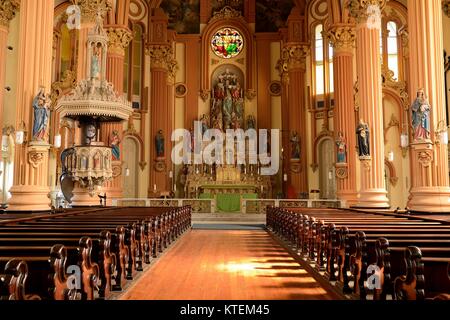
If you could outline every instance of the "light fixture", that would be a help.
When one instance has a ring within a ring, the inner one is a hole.
[[[130,176],[130,172],[129,168],[126,168],[125,171],[125,176],[128,177]]]
[[[388,154],[388,160],[389,162],[393,162],[394,160],[394,152],[392,151],[391,150]]]
[[[1,146],[2,150],[6,150],[8,147],[8,139],[9,139],[8,135],[4,134],[2,135],[2,139]]]
[[[284,174],[283,178],[284,176],[284,182],[287,182],[288,181],[288,177],[287,174]]]
[[[438,123],[437,127],[435,132],[437,140],[436,139],[436,144],[448,145],[449,141],[448,134],[448,128],[445,123],[444,120],[440,120]]]
[[[26,140],[26,136],[27,134],[26,129],[25,122],[22,120],[19,126],[19,129],[16,131],[15,142],[17,145],[21,145],[27,142]]]
[[[407,148],[409,145],[409,138],[407,133],[402,133],[401,136],[401,147],[403,148]]]
[[[54,136],[54,142],[53,144],[54,148],[59,149],[61,146],[61,136],[62,135],[58,134]]]

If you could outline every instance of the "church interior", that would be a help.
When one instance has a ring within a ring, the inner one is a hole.
[[[450,173],[449,132],[450,90],[450,0],[0,0],[0,123],[2,130],[0,169],[0,300],[450,300]]]

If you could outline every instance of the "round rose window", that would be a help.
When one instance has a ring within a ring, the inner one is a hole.
[[[240,33],[236,30],[232,28],[224,28],[217,31],[214,35],[211,42],[212,49],[217,56],[227,59],[232,58],[238,55],[242,50],[244,42],[242,37]]]

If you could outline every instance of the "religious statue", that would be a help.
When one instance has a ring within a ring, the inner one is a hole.
[[[100,160],[101,162],[101,157],[99,152],[96,152],[94,156],[94,170],[99,170],[101,169]]]
[[[164,157],[164,138],[163,131],[160,129],[158,132],[158,133],[155,138],[156,151],[157,157]]]
[[[113,161],[121,160],[120,159],[120,149],[119,145],[121,141],[117,130],[113,130],[113,131],[109,139],[110,145],[112,148],[112,155]]]
[[[209,117],[205,114],[203,114],[200,120],[200,121],[202,125],[202,133],[204,136],[205,132],[209,129]]]
[[[44,94],[44,88],[40,88],[39,92],[33,101],[32,105],[33,105],[34,112],[33,135],[33,141],[39,141],[48,142],[48,134],[47,130],[48,126],[48,122],[50,114],[49,105],[50,107],[50,100],[49,95]]]
[[[430,139],[430,112],[431,108],[429,104],[426,96],[423,89],[419,89],[417,93],[417,97],[413,104],[411,108],[412,112],[412,116],[413,136],[416,141]]]
[[[247,118],[247,129],[256,129],[256,120],[254,116],[253,115],[249,115]]]
[[[224,100],[223,101],[223,117],[224,129],[231,129],[232,122],[233,102],[230,92],[230,91],[227,90],[226,96]]]
[[[93,49],[92,57],[91,62],[91,78],[99,79],[100,67],[100,59],[101,49],[100,44],[98,45],[94,44],[92,49]]]
[[[291,142],[292,147],[291,158],[294,159],[300,159],[300,139],[298,135],[297,131],[294,131],[290,140]]]
[[[361,158],[365,158],[370,157],[370,133],[368,124],[366,124],[361,118],[357,127],[358,142],[359,156]]]
[[[338,137],[336,141],[337,149],[337,163],[346,163],[347,161],[346,146],[346,142],[344,136],[342,132],[338,132]]]

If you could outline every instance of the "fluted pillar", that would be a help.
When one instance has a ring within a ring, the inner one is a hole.
[[[306,70],[306,58],[309,52],[309,44],[299,43],[287,43],[283,49],[281,58],[278,64],[278,70],[281,71],[284,87],[284,98],[288,104],[284,111],[288,113],[283,118],[283,147],[284,151],[283,156],[283,166],[288,174],[288,185],[292,186],[295,190],[296,195],[303,193],[308,193],[307,166],[306,145],[307,147],[306,134],[305,78]],[[299,138],[300,150],[300,158],[293,158],[292,144],[288,143],[295,132]]]
[[[360,120],[367,124],[370,132],[369,136],[370,156],[361,158],[361,188],[357,207],[368,208],[389,208],[389,203],[385,183],[384,167],[385,165],[383,112],[382,105],[382,89],[380,43],[381,16],[381,12],[386,4],[386,0],[354,0],[350,2],[356,6],[351,7],[351,13],[357,20],[356,32],[357,44],[356,52],[357,72],[359,84],[360,112]]]
[[[3,128],[4,124],[3,122],[4,102],[4,89],[5,85],[6,65],[7,41],[9,29],[9,23],[15,16],[19,9],[19,0],[5,0],[0,7],[0,128]]]
[[[334,98],[335,102],[334,117],[334,129],[337,140],[341,134],[345,145],[346,156],[344,161],[336,160],[337,192],[338,199],[346,201],[347,206],[355,205],[358,201],[356,167],[356,152],[355,119],[353,89],[353,54],[356,37],[355,26],[347,24],[334,24],[328,31],[327,36],[334,49],[333,63],[334,71]]]
[[[449,185],[448,146],[441,143],[438,131],[447,130],[445,103],[444,80],[444,63],[442,58],[443,46],[442,5],[448,10],[448,2],[443,3],[439,0],[408,0],[408,19],[410,43],[410,81],[411,103],[415,100],[418,89],[424,89],[424,93],[428,96],[431,108],[430,119],[430,139],[424,140],[417,140],[411,139],[411,178],[412,184],[408,206],[412,211],[427,212],[450,212],[450,190]]]
[[[127,28],[116,26],[112,26],[107,29],[107,33],[109,38],[108,48],[106,76],[108,81],[112,83],[116,92],[120,95],[124,94],[123,87],[125,52],[125,50],[132,39],[132,32]],[[112,164],[113,172],[113,179],[105,183],[102,189],[102,193],[106,193],[107,197],[107,205],[110,205],[113,198],[121,198],[123,195],[122,158],[122,143],[119,144],[120,154],[120,158],[113,160]],[[114,132],[118,133],[120,141],[122,141],[123,124],[120,122],[114,122],[110,123],[102,123],[100,129],[101,135],[101,139],[105,144],[110,145],[112,136]]]
[[[173,95],[173,81],[177,65],[173,55],[174,55],[171,45],[149,45],[147,51],[151,58],[151,124],[150,137],[151,145],[150,154],[152,161],[152,167],[150,171],[150,180],[148,193],[149,197],[159,196],[163,192],[170,192],[172,188],[168,173],[172,170],[171,153],[171,148],[172,144],[170,140],[173,128],[173,104],[170,103],[170,95]],[[158,157],[155,145],[155,138],[161,129],[164,137],[164,154]],[[156,193],[154,188],[156,185]]]
[[[20,128],[22,121],[25,125],[27,135],[25,140],[30,141],[32,136],[33,114],[32,100],[41,86],[45,87],[47,94],[50,90],[51,82],[52,51],[54,0],[22,0],[20,11],[19,56],[18,62],[16,128]],[[43,141],[39,143],[28,142],[16,147],[14,162],[14,183],[10,191],[12,195],[9,205],[9,210],[44,210],[49,208],[50,201],[48,197],[49,190],[48,171],[49,145]]]

